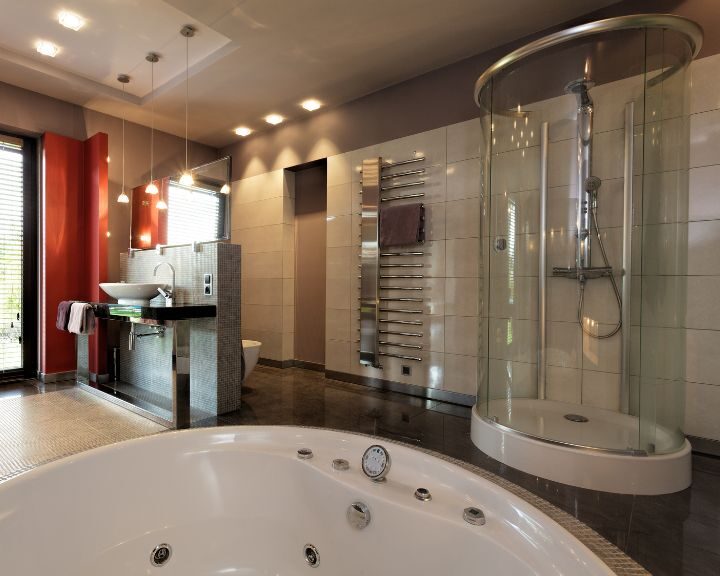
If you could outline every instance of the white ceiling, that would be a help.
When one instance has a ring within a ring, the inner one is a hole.
[[[231,129],[242,124],[257,130],[273,129],[261,120],[272,111],[293,119],[308,113],[297,106],[304,98],[313,97],[332,107],[612,3],[618,0],[117,0],[0,0],[0,80],[143,124],[150,125],[150,65],[145,60],[146,53],[156,51],[162,56],[156,67],[155,127],[184,136],[184,103],[185,39],[178,33],[184,24],[193,24],[199,31],[190,41],[190,137],[218,148],[237,140]],[[88,19],[88,25],[76,33],[56,23],[61,8],[75,11]],[[35,53],[34,44],[37,39],[51,40],[62,48],[54,60]],[[130,73],[132,80],[123,96],[116,78],[118,73]]]

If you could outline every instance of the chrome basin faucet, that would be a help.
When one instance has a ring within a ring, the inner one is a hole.
[[[172,273],[172,283],[169,289],[158,288],[158,292],[165,298],[166,307],[173,307],[173,300],[175,292],[175,279],[176,275],[174,267],[168,262],[162,262],[156,266],[154,270],[154,277],[156,277],[158,269],[163,265],[167,265],[170,269]]]

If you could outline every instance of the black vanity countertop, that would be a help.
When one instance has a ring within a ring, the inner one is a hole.
[[[104,319],[127,321],[135,318],[156,321],[163,321],[182,320],[198,318],[212,318],[217,316],[217,309],[216,305],[193,304],[179,305],[171,307],[164,307],[127,305],[99,303],[92,303],[95,308],[96,317]]]

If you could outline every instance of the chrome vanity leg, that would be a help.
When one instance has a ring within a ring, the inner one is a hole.
[[[190,415],[190,326],[188,321],[175,321],[173,329],[172,374],[172,394],[173,428],[178,429],[189,428],[191,420]]]

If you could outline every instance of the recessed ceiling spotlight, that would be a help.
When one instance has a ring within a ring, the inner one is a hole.
[[[283,122],[285,120],[284,119],[281,115],[277,114],[271,114],[267,116],[266,115],[265,120],[266,122],[273,125],[277,125]]]
[[[78,14],[68,11],[61,11],[58,17],[58,20],[61,25],[69,29],[76,31],[80,30],[86,23],[86,20]]]
[[[245,137],[251,134],[253,132],[250,128],[243,126],[236,128],[234,131],[238,136]]]
[[[316,111],[322,106],[321,102],[315,99],[309,99],[302,102],[301,105],[305,110],[310,111]]]
[[[54,57],[57,55],[60,50],[58,46],[49,41],[41,40],[36,43],[36,48],[37,52],[45,56]]]

